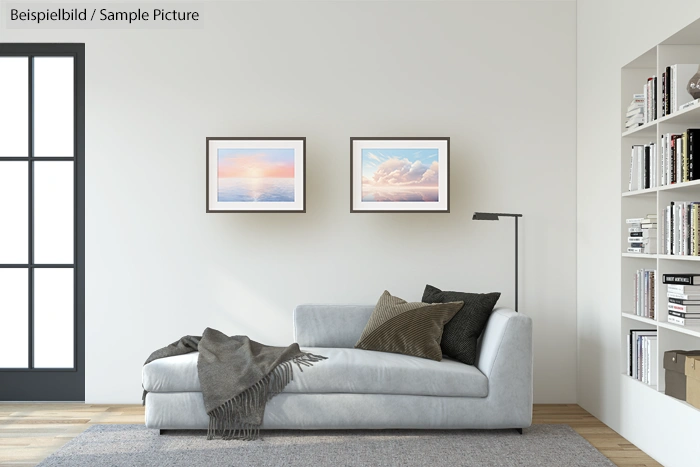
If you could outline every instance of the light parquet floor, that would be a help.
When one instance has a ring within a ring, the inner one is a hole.
[[[24,467],[35,465],[92,424],[144,424],[144,408],[139,405],[100,405],[77,403],[0,403],[0,467]],[[533,424],[565,424],[570,426],[618,466],[631,467],[653,467],[662,466],[632,444],[577,405],[534,405]]]

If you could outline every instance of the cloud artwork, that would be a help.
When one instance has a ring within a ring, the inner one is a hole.
[[[438,149],[362,149],[362,200],[372,202],[439,202],[439,163],[435,159],[438,153]]]

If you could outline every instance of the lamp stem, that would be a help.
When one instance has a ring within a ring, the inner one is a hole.
[[[518,312],[518,217],[515,217],[515,311]]]

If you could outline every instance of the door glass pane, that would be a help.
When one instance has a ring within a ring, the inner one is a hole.
[[[34,62],[34,157],[73,157],[74,139],[74,94],[73,57],[35,57]]]
[[[2,333],[3,349],[0,353],[0,368],[28,368],[28,362],[28,270],[24,268],[0,269],[0,329]]]
[[[26,264],[28,260],[28,162],[16,161],[4,161],[0,160],[0,264]]]
[[[74,206],[73,161],[36,161],[34,165],[34,263],[39,264],[73,264],[74,226]]]
[[[0,57],[0,157],[28,157],[28,57]]]
[[[39,368],[72,368],[74,357],[74,268],[51,269],[37,268],[34,271],[34,367]]]

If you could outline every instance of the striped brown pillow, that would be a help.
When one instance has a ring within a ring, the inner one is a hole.
[[[457,312],[463,306],[463,302],[430,304],[419,302],[410,303],[397,297],[392,296],[388,291],[384,291],[377,304],[355,348],[403,354],[441,361],[442,355],[440,344],[444,326]]]

